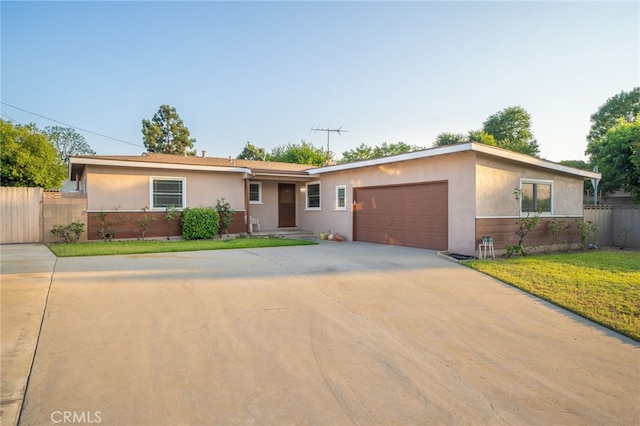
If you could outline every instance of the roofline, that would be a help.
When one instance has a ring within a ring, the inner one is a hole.
[[[366,167],[419,159],[464,152],[473,152],[482,153],[509,160],[527,164],[560,172],[579,176],[586,178],[593,178],[600,179],[602,174],[594,172],[579,169],[531,156],[476,142],[469,142],[460,144],[449,145],[385,157],[343,164],[320,167],[306,171],[311,175],[347,170]]]
[[[71,157],[70,162],[70,166],[74,164],[95,165],[101,165],[121,167],[158,168],[162,169],[183,170],[216,171],[242,173],[250,174],[252,169],[241,167],[230,167],[216,166],[196,165],[169,163],[135,161],[91,158],[81,157]]]

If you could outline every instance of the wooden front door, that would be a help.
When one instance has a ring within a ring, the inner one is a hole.
[[[290,184],[278,183],[278,219],[278,227],[296,227],[295,195],[295,184]]]

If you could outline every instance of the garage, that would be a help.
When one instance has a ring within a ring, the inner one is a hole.
[[[354,188],[354,214],[353,218],[354,240],[359,241],[440,250],[448,250],[448,181],[443,181],[400,185],[378,186]]]

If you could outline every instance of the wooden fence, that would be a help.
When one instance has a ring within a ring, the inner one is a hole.
[[[43,188],[0,187],[0,243],[38,243],[43,241],[42,209],[43,197]]]

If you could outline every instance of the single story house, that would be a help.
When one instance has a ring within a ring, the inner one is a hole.
[[[518,242],[516,231],[520,219],[541,209],[542,216],[538,234],[532,233],[531,245],[546,237],[550,221],[556,218],[583,220],[583,183],[585,179],[600,178],[600,174],[573,168],[545,160],[474,142],[427,149],[378,159],[318,167],[304,165],[233,159],[144,153],[140,156],[73,156],[70,161],[70,178],[87,197],[89,239],[98,239],[96,213],[136,217],[142,214],[142,207],[157,218],[147,236],[179,235],[179,224],[164,220],[167,206],[184,207],[215,206],[217,199],[226,199],[237,212],[229,232],[236,233],[249,231],[249,217],[257,219],[263,231],[293,228],[307,229],[317,234],[324,231],[340,232],[349,240],[416,247],[473,255],[482,236],[492,236],[497,250]],[[521,197],[515,197],[516,189],[521,191]],[[122,238],[135,236],[122,234]]]

